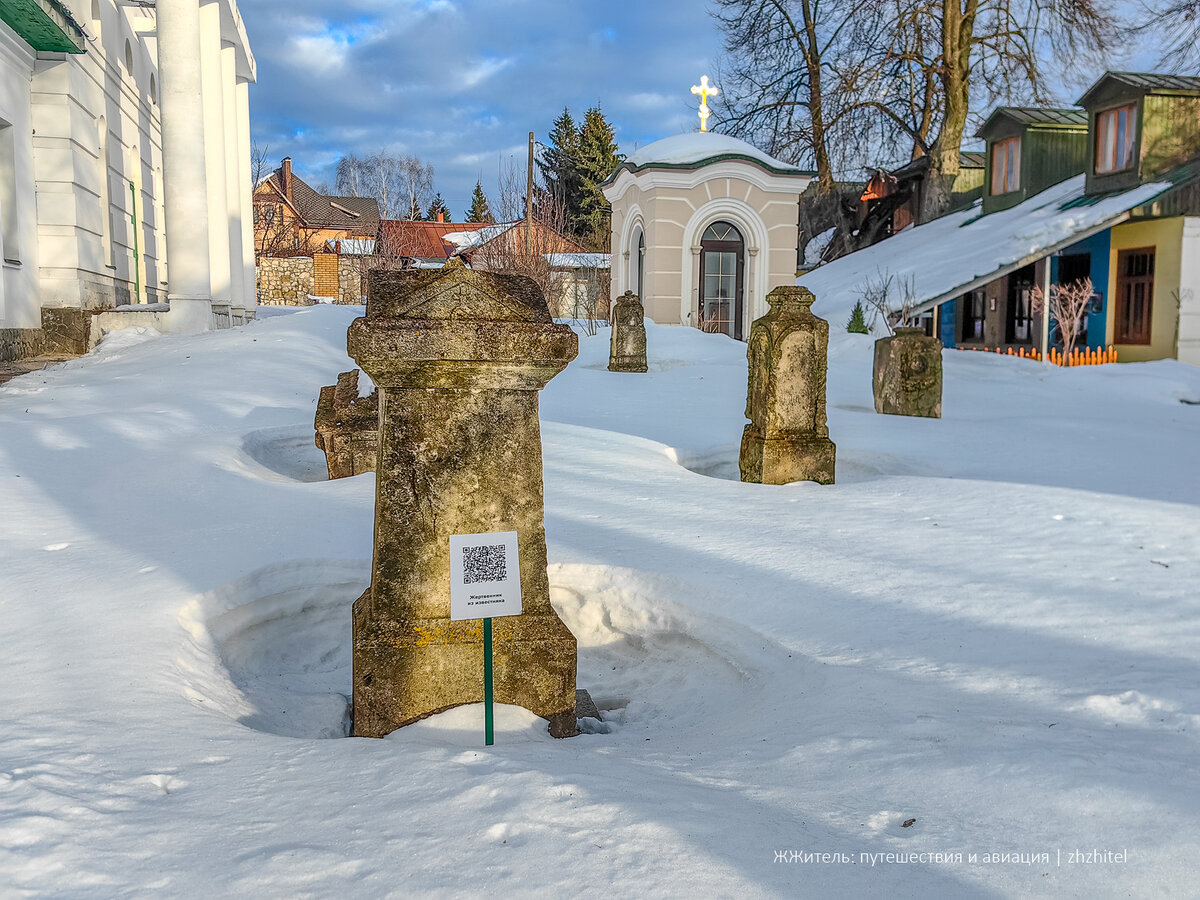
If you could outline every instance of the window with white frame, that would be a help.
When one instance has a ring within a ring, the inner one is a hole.
[[[1128,104],[1123,106],[1097,113],[1096,121],[1095,174],[1104,174],[1122,171],[1132,167],[1137,126],[1137,104]]]
[[[992,148],[992,173],[991,194],[996,195],[1008,193],[1020,189],[1020,137],[1014,137],[995,142]]]

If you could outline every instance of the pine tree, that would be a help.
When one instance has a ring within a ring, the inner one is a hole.
[[[437,221],[440,213],[442,217],[442,221],[447,222],[452,221],[449,209],[444,202],[439,191],[432,200],[424,218],[428,221]]]
[[[618,154],[614,130],[597,105],[587,111],[579,136],[579,171],[581,196],[579,217],[575,221],[575,232],[587,246],[598,249],[608,246],[611,212],[611,208],[599,187],[621,162],[622,157]]]
[[[864,310],[860,299],[856,303],[846,327],[848,333],[868,334],[869,332],[865,319]]]
[[[473,223],[493,224],[495,220],[486,197],[482,189],[481,182],[477,181],[472,197],[472,202],[466,216],[466,222]]]
[[[568,231],[575,233],[575,223],[581,212],[580,174],[579,169],[580,134],[568,108],[564,110],[554,122],[550,135],[550,146],[544,147],[537,161],[542,175],[553,198],[562,208]]]

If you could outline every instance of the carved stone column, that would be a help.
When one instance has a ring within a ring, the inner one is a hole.
[[[450,535],[516,531],[524,613],[493,620],[495,702],[520,705],[550,720],[550,733],[561,738],[575,734],[576,641],[550,605],[546,561],[538,391],[577,355],[577,338],[570,328],[553,323],[541,292],[530,278],[471,271],[454,261],[441,270],[371,271],[366,316],[355,321],[348,331],[348,351],[379,388],[379,435],[374,546],[371,588],[353,604],[353,734],[376,737],[452,706],[483,701],[482,629],[480,620],[450,621]]]
[[[647,373],[647,348],[643,306],[639,298],[628,290],[614,303],[610,313],[611,335],[609,371]]]
[[[748,344],[749,378],[746,415],[750,422],[744,431],[739,458],[742,481],[778,484],[807,480],[832,485],[835,472],[835,446],[829,438],[826,417],[826,388],[828,323],[812,314],[810,307],[816,298],[804,287],[785,286],[773,289],[766,298],[771,311],[753,323]]]
[[[938,339],[924,335],[923,328],[896,328],[896,335],[879,339],[875,344],[873,376],[873,389],[875,408],[878,413],[885,414],[941,418],[942,382],[942,344]]]

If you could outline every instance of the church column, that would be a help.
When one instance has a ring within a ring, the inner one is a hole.
[[[208,233],[206,237],[209,247],[211,274],[212,305],[215,323],[220,327],[229,325],[230,295],[230,265],[228,211],[225,189],[226,179],[223,105],[220,24],[220,2],[214,1],[201,4],[199,11],[204,149],[207,177]]]
[[[238,142],[236,88],[236,47],[231,43],[223,43],[221,47],[222,133],[224,139],[225,181],[225,207],[226,237],[230,260],[230,298],[232,319],[236,323],[244,322],[244,285],[242,275],[242,226],[240,195],[241,182],[238,155]]]
[[[204,118],[201,98],[200,13],[196,0],[157,0],[157,25],[161,107],[165,220],[171,329],[180,332],[205,330],[211,327],[211,297],[208,231],[207,177],[204,148]]]
[[[249,80],[238,80],[236,86],[236,113],[237,121],[241,239],[242,243],[240,255],[243,287],[243,299],[246,319],[256,318],[257,300],[257,288],[254,249],[252,158],[249,112]]]

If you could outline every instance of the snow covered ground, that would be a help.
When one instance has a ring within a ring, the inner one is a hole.
[[[358,309],[320,306],[223,332],[177,338],[119,332],[92,355],[0,387],[0,897],[367,897],[432,895],[1052,897],[1194,896],[1200,887],[1200,405],[1200,371],[1172,361],[1064,370],[992,355],[947,351],[943,420],[882,417],[871,411],[869,338],[833,330],[829,390],[830,434],[839,447],[837,485],[746,486],[734,480],[745,393],[744,344],[687,329],[649,328],[650,374],[608,374],[606,333],[582,340],[580,357],[542,393],[548,538],[554,603],[579,640],[579,679],[605,711],[606,730],[555,742],[526,711],[501,708],[496,747],[483,748],[480,706],[459,709],[378,740],[341,738],[350,678],[350,604],[368,582],[374,477],[327,482],[311,433],[317,391],[347,367],[344,331]]]

